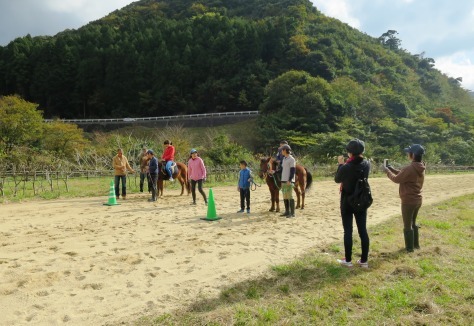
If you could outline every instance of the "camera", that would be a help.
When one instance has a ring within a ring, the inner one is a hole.
[[[384,167],[388,167],[389,163],[389,160],[388,159],[384,159],[384,164],[383,162]]]

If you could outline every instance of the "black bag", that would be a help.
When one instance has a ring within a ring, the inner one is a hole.
[[[364,171],[362,169],[360,178],[357,181],[355,188],[354,193],[347,197],[348,202],[355,212],[360,212],[365,210],[369,208],[373,202],[373,198],[372,198],[370,186],[367,179],[364,175]]]

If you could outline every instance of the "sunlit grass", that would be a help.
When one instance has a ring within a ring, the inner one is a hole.
[[[469,195],[429,207],[423,207],[419,220],[421,249],[409,255],[401,247],[402,227],[399,216],[370,230],[372,244],[368,270],[357,268],[348,269],[337,265],[338,245],[332,243],[326,248],[319,248],[295,261],[270,267],[271,276],[242,282],[224,289],[219,297],[210,301],[209,309],[198,311],[192,308],[158,317],[145,317],[137,321],[137,325],[419,325],[473,325],[474,280],[472,268],[474,216],[474,195]],[[204,304],[198,300],[193,307]],[[443,214],[438,213],[441,206]]]

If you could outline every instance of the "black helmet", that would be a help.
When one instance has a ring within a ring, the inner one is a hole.
[[[347,144],[346,148],[347,152],[348,152],[354,155],[359,155],[365,152],[365,143],[362,141],[358,139],[353,139]]]
[[[288,150],[286,151],[291,152],[291,147],[288,145],[286,144],[282,146],[281,147],[282,152],[284,150]]]
[[[425,150],[423,146],[419,144],[414,144],[410,146],[409,146],[403,150],[407,153],[411,153],[415,155],[423,155],[425,154]]]

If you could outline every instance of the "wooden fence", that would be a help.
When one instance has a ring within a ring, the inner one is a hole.
[[[114,174],[111,170],[61,170],[55,171],[47,170],[45,171],[0,171],[0,196],[5,197],[6,195],[16,197],[20,192],[24,195],[28,192],[35,196],[43,192],[69,192],[70,182],[72,180],[82,179],[86,182],[91,179],[100,178],[112,178]],[[213,184],[220,183],[228,183],[233,182],[237,183],[239,170],[240,170],[237,165],[230,166],[207,166],[207,181]],[[427,174],[446,173],[474,172],[474,166],[433,165],[427,164]],[[336,169],[336,165],[315,165],[307,168],[316,177],[333,177]],[[136,188],[139,183],[139,173],[128,175],[128,182]],[[257,181],[258,167],[254,166],[250,166]],[[371,172],[375,174],[382,172],[380,167],[374,166]]]

